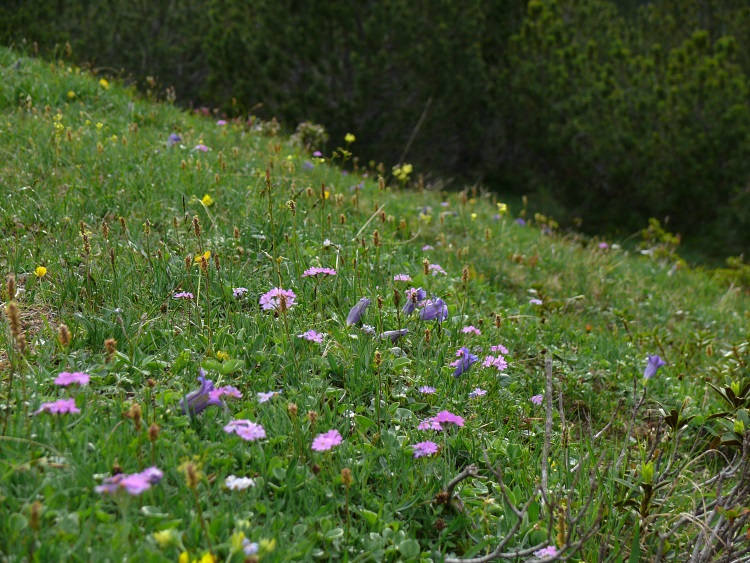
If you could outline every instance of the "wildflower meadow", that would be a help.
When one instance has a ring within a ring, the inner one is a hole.
[[[0,264],[3,275],[0,365],[0,561],[171,561],[185,563],[276,561],[613,561],[749,561],[750,533],[750,299],[747,286],[719,273],[691,267],[680,258],[673,240],[657,222],[636,237],[608,241],[560,231],[553,219],[532,213],[529,201],[506,202],[474,185],[451,193],[436,189],[408,163],[381,165],[356,159],[357,131],[313,150],[281,134],[277,123],[187,110],[142,99],[119,84],[65,63],[43,62],[0,48]]]

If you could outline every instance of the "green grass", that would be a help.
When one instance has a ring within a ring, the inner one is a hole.
[[[717,501],[723,511],[737,509],[732,530],[716,507],[716,483],[699,485],[729,466],[741,468],[721,479],[725,497],[748,464],[739,454],[748,399],[731,400],[750,379],[747,366],[750,300],[746,292],[707,271],[692,271],[667,252],[645,255],[541,227],[538,220],[521,227],[509,214],[499,219],[492,195],[379,188],[376,171],[341,172],[342,155],[320,162],[282,138],[266,136],[262,124],[227,124],[140,99],[114,84],[107,88],[79,69],[45,63],[0,50],[0,265],[22,290],[16,299],[30,350],[20,354],[8,322],[0,333],[0,500],[0,560],[165,561],[204,559],[242,561],[241,538],[259,543],[262,561],[425,561],[485,555],[511,530],[505,553],[554,543],[575,560],[654,560],[661,544],[666,560],[687,561],[704,524],[724,532],[736,545],[707,552],[718,561],[745,548],[744,490]],[[193,415],[185,415],[179,402],[196,389],[201,367],[216,386],[234,385],[243,395]],[[154,465],[165,473],[162,480],[140,495],[97,493],[94,488],[116,472],[135,473]],[[420,287],[449,305],[446,322],[422,321],[401,311],[408,287]],[[546,406],[529,401],[546,390],[545,363],[553,365],[548,488],[541,497]],[[377,332],[407,327],[408,334],[393,345],[345,322],[349,311],[364,296],[373,301],[361,320]],[[295,291],[297,304],[284,312],[262,311],[258,298],[276,286]],[[418,423],[444,409],[462,416],[466,426],[441,432],[417,430]],[[231,419],[248,419],[263,425],[267,438],[249,443],[223,429]],[[42,403],[74,396],[80,414],[34,414]],[[480,359],[458,379],[449,365],[464,345]],[[89,386],[58,388],[52,381],[62,371],[89,373]],[[335,428],[344,441],[326,453],[311,450],[314,437]],[[482,359],[499,343],[507,347],[507,370],[482,367]],[[479,473],[459,483],[450,502],[440,495],[451,479],[473,463]],[[415,459],[411,445],[429,439],[441,446],[437,454]],[[648,354],[668,361],[654,379],[642,380]],[[228,475],[255,478],[255,487],[233,492],[224,485]],[[316,282],[302,273],[312,266],[336,268],[337,275]],[[325,335],[322,345],[296,337],[310,329]],[[445,269],[446,275],[424,275],[424,259]],[[692,516],[663,542],[659,537],[685,514]],[[669,430],[669,410],[682,407],[682,421]],[[734,394],[723,399],[709,384],[722,388],[735,381]],[[66,346],[57,337],[63,323],[73,335]],[[114,337],[118,351],[109,359],[103,343]],[[509,506],[528,503],[520,522]],[[194,257],[212,253],[204,273]],[[494,475],[484,462],[484,451],[502,476]],[[183,141],[168,148],[169,133],[178,133]],[[392,281],[395,274],[410,274],[412,283]],[[258,392],[281,391],[262,404]],[[193,300],[173,299],[176,292],[192,292]],[[433,395],[419,393],[420,386],[436,387]],[[481,335],[461,332],[472,324]],[[476,387],[487,395],[469,399]]]

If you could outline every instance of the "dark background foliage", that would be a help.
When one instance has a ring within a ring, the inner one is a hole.
[[[41,53],[64,57],[63,44],[70,43],[73,58],[113,73],[123,70],[142,85],[147,75],[176,90],[177,100],[187,105],[209,105],[231,114],[250,112],[266,118],[276,116],[290,129],[303,119],[323,123],[336,140],[351,130],[357,135],[356,154],[392,165],[399,162],[420,116],[426,116],[405,159],[433,175],[481,183],[502,193],[530,194],[534,203],[564,222],[580,217],[583,230],[629,233],[645,225],[649,217],[669,218],[669,229],[684,234],[689,244],[708,254],[723,255],[750,250],[750,114],[748,73],[750,69],[750,5],[744,0],[393,0],[325,3],[294,0],[115,0],[104,3],[90,0],[11,0],[0,20],[0,41],[28,48],[36,41]]]

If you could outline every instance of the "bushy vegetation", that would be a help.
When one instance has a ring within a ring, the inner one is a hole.
[[[9,560],[275,561],[308,560],[392,561],[587,560],[739,561],[747,552],[750,452],[749,298],[738,276],[689,270],[675,253],[677,240],[655,221],[644,231],[641,251],[633,254],[613,242],[559,234],[554,220],[509,207],[475,188],[452,194],[389,185],[370,168],[351,175],[335,165],[350,162],[361,139],[348,134],[337,149],[314,156],[305,142],[286,142],[273,125],[243,118],[226,122],[135,99],[121,87],[72,66],[43,63],[0,49],[0,186],[0,267],[8,277],[2,291],[4,323],[0,336],[0,555]],[[302,137],[317,139],[324,132],[307,124]],[[405,165],[396,178],[410,177]]]

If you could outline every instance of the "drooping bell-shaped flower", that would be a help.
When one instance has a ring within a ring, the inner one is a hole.
[[[424,306],[420,311],[420,319],[426,321],[433,320],[444,321],[448,316],[448,310],[447,306],[441,298],[434,298],[424,302]]]
[[[667,364],[661,359],[659,355],[649,355],[647,365],[644,371],[644,379],[650,379],[655,376],[659,368]]]
[[[365,311],[370,304],[370,299],[366,298],[362,298],[350,311],[347,317],[347,325],[350,326],[358,323],[361,319]]]

